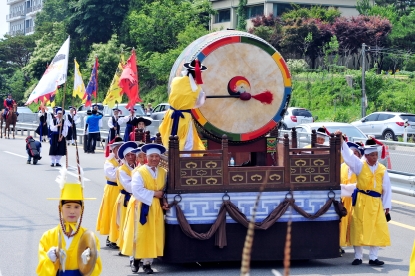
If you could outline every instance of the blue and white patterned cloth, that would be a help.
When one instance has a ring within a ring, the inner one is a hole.
[[[217,217],[222,201],[223,193],[193,193],[191,194],[181,194],[182,200],[179,204],[189,224],[213,224]],[[295,191],[293,192],[296,205],[308,213],[313,214],[317,212],[327,201],[329,191]],[[256,222],[260,222],[266,218],[285,198],[287,192],[263,192],[257,209]],[[250,219],[257,195],[257,192],[242,192],[238,193],[228,193],[233,204],[239,208],[241,212],[245,214],[248,219]],[[291,211],[292,208],[288,208],[286,212],[282,217],[278,219],[278,222],[287,222],[291,216],[293,222],[308,221],[325,221],[340,220],[332,204],[328,211],[317,219],[312,220],[305,218],[294,210]],[[178,224],[176,213],[176,208],[172,207],[166,214],[165,220],[167,224]],[[177,194],[168,194],[167,197],[169,203],[173,202],[174,198]],[[336,199],[340,201],[340,190],[333,191]],[[237,223],[227,214],[226,219],[226,223]]]

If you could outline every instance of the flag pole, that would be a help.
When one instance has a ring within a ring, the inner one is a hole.
[[[74,106],[74,100],[75,96],[73,95],[72,94],[72,99],[71,104],[73,108]],[[74,77],[75,79],[75,73],[76,73],[74,68]],[[74,60],[76,63],[76,58],[75,56]],[[75,67],[75,65],[74,63],[74,67]],[[75,87],[72,88],[75,89]]]
[[[99,56],[95,55],[96,72],[96,80],[95,78],[96,84],[96,105],[98,102],[98,94],[99,96],[98,91],[99,91],[98,88],[98,69],[99,71],[98,66],[99,68],[98,64],[97,59],[98,61],[98,57]]]

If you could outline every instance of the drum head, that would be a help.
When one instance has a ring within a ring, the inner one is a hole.
[[[202,86],[206,96],[228,96],[247,92],[254,96],[268,92],[272,93],[272,101],[268,105],[254,98],[244,101],[238,98],[208,98],[203,106],[192,110],[193,119],[208,133],[219,139],[225,134],[231,142],[248,142],[265,135],[278,125],[283,116],[288,105],[291,93],[291,81],[290,74],[285,62],[281,56],[273,47],[263,40],[248,33],[228,30],[212,33],[198,39],[188,46],[175,62],[170,75],[170,83],[174,76],[179,76],[184,69],[183,64],[192,60],[197,57],[208,69],[202,74],[204,84]]]

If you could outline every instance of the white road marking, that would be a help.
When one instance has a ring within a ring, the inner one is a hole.
[[[24,158],[27,158],[27,156],[25,156],[14,153],[7,151],[3,151],[6,153],[17,156]]]
[[[3,151],[6,153],[20,157],[25,158],[27,158],[27,156],[25,156],[11,152],[7,151]],[[68,170],[67,172],[68,174],[73,176],[77,178],[78,178],[78,174],[73,173]],[[69,168],[75,170],[73,171],[77,170],[77,167],[71,166],[69,164],[68,168],[69,170]],[[85,177],[84,176],[84,181],[91,181],[91,180]],[[55,167],[56,171],[57,170],[61,169],[59,167]],[[0,275],[1,276],[1,273]]]

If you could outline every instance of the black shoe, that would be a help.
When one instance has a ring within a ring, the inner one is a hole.
[[[143,269],[146,274],[153,274],[153,270],[151,269],[151,265],[149,264],[145,265],[143,265]]]
[[[112,243],[108,246],[112,249],[119,249],[119,248],[116,243]]]
[[[51,163],[51,167],[54,167],[56,165],[52,164]]]
[[[362,260],[360,259],[354,259],[354,262],[353,260],[352,265],[358,265],[362,264]]]
[[[31,164],[31,161],[29,160],[27,160],[27,164]]]
[[[110,246],[111,244],[111,242],[109,240],[109,235],[106,240],[106,246]]]
[[[33,165],[36,165],[38,161],[38,159],[33,159]]]
[[[369,265],[377,266],[381,266],[385,264],[384,263],[383,261],[380,261],[377,259],[373,260],[369,260]]]
[[[340,252],[338,253],[343,254],[345,253],[344,248],[343,250],[340,246],[339,251]]]
[[[135,259],[130,261],[130,266],[133,273],[137,273],[139,271],[140,259]]]
[[[56,164],[55,166],[58,167],[62,167],[61,164],[57,163]]]

